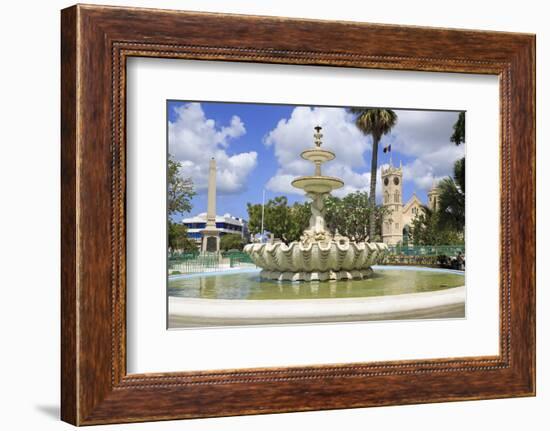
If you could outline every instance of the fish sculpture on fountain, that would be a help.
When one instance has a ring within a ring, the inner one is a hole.
[[[373,274],[372,266],[380,262],[388,252],[387,244],[363,241],[356,242],[337,233],[333,234],[327,229],[325,221],[325,200],[333,190],[343,187],[344,183],[340,178],[322,175],[321,165],[335,158],[335,153],[321,148],[322,142],[321,126],[316,126],[314,136],[315,147],[302,151],[301,157],[315,164],[315,175],[299,177],[292,181],[292,186],[304,190],[307,197],[311,199],[311,214],[308,227],[303,233],[299,241],[294,241],[287,245],[282,242],[268,243],[255,243],[246,245],[244,250],[256,265],[262,268],[260,276],[266,279],[285,281],[321,281],[359,279],[367,278]]]

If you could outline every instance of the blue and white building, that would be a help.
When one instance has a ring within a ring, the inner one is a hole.
[[[247,222],[241,218],[232,216],[231,214],[225,214],[222,216],[216,215],[215,220],[216,228],[219,232],[220,237],[229,234],[239,234],[245,242],[249,242],[250,236]],[[188,237],[200,244],[202,239],[202,231],[205,229],[207,220],[207,213],[203,212],[193,217],[189,217],[182,220],[182,223],[187,227]]]

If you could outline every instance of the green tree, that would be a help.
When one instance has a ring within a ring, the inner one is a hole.
[[[370,211],[368,195],[366,192],[353,192],[342,198],[331,196],[327,197],[325,202],[326,208],[326,218],[327,228],[334,234],[337,229],[340,234],[348,237],[356,241],[365,241],[369,236]],[[311,204],[307,202],[301,203],[297,202],[290,206],[285,196],[278,196],[265,203],[264,229],[286,243],[299,240],[304,231],[309,225],[309,220],[311,216]],[[261,204],[255,204],[247,203],[249,220],[248,226],[252,236],[261,232]],[[375,206],[375,235],[374,239],[379,241],[383,216],[389,211],[381,206]]]
[[[253,236],[261,233],[262,204],[257,204],[247,203],[248,221],[248,229],[251,235]]]
[[[296,203],[292,206],[288,206],[288,199],[284,196],[278,196],[265,203],[264,210],[264,229],[272,234],[277,238],[287,243],[298,240],[302,234],[303,230],[307,228],[311,212],[309,203]],[[262,204],[247,204],[248,216],[248,227],[251,234],[254,235],[261,232]]]
[[[168,185],[167,196],[168,226],[168,247],[172,251],[197,252],[197,244],[187,236],[187,228],[182,223],[176,223],[173,219],[176,214],[188,212],[192,209],[191,200],[195,193],[193,189],[193,184],[191,178],[184,178],[181,174],[181,163],[177,161],[169,153],[167,167],[167,179]]]
[[[439,219],[438,224],[441,229],[452,229],[463,232],[465,224],[465,158],[455,161],[454,168],[453,177],[447,177],[440,181],[438,185],[439,199]]]
[[[453,126],[453,133],[450,138],[450,141],[456,144],[457,146],[465,142],[465,112],[459,112],[457,120]]]
[[[278,196],[267,201],[264,206],[264,230],[268,231],[276,237],[285,241],[290,230],[290,210],[288,206],[288,199],[284,196]],[[249,231],[253,234],[261,233],[262,215],[262,205],[248,203],[247,206],[249,218]]]
[[[301,203],[295,202],[291,208],[290,206],[289,213],[290,223],[289,230],[285,236],[285,237],[288,242],[297,241],[299,240],[304,231],[309,225],[309,220],[311,216],[311,204],[308,202]]]
[[[437,240],[436,237],[439,230],[437,226],[437,213],[433,211],[427,206],[422,206],[422,209],[412,221],[412,224],[410,230],[410,238],[414,245],[436,245]]]
[[[382,242],[382,226],[384,218],[388,215],[390,215],[393,211],[381,205],[377,205],[375,208],[375,235],[372,241],[378,242]]]
[[[281,239],[286,242],[288,242],[288,235],[291,225],[290,214],[290,210],[288,206],[288,199],[284,196],[278,196],[268,201],[268,202],[265,206],[265,216],[264,223],[265,229],[272,233],[277,238]]]
[[[326,218],[327,226],[332,233],[337,232],[353,240],[360,242],[370,238],[370,227],[372,210],[370,204],[369,195],[365,192],[358,191],[349,194],[342,198],[331,196],[326,200]],[[374,212],[375,234],[373,240],[379,240],[381,230],[383,214],[388,211],[380,206],[374,206]]]
[[[350,108],[350,112],[356,115],[355,123],[359,130],[366,135],[371,135],[373,140],[371,166],[370,188],[369,195],[369,206],[372,210],[369,215],[369,237],[374,239],[376,231],[375,206],[375,196],[377,176],[378,156],[378,149],[379,143],[382,137],[390,132],[397,122],[397,114],[392,110],[384,109]]]
[[[275,237],[287,242],[291,227],[290,210],[286,196],[278,196],[265,203],[264,210],[264,229],[272,233]],[[262,208],[261,204],[253,204],[247,203],[249,218],[249,229],[252,234],[260,233],[261,229]]]
[[[198,248],[196,243],[192,239],[188,238],[188,234],[186,226],[180,223],[169,221],[168,224],[168,244],[170,252],[175,252],[175,251],[187,253],[193,253],[198,252]]]
[[[168,191],[167,190],[168,198],[168,217],[172,220],[175,215],[191,211],[192,207],[191,200],[195,193],[193,189],[193,184],[191,178],[184,178],[181,173],[181,163],[175,160],[172,155],[169,154],[168,159],[167,171]]]
[[[422,206],[422,211],[412,220],[410,231],[410,239],[415,246],[424,245],[460,245],[464,243],[464,239],[463,234],[459,231],[447,228],[441,228],[439,219],[440,215],[438,211],[433,211],[426,206]]]
[[[234,249],[238,250],[242,250],[244,243],[242,236],[239,234],[226,234],[220,237],[220,246],[221,250],[225,251]]]

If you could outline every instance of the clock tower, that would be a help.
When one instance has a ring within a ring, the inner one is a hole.
[[[402,191],[402,182],[403,172],[402,165],[398,168],[391,165],[387,169],[382,168],[381,173],[383,202],[382,203],[387,212],[382,221],[382,239],[384,243],[391,245],[395,245],[403,241],[403,225],[402,216],[403,212]]]

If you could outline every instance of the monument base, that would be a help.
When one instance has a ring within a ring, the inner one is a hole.
[[[339,271],[313,272],[287,272],[263,270],[260,273],[260,277],[264,279],[280,281],[305,281],[309,282],[314,281],[329,281],[352,280],[360,280],[372,277],[373,271],[370,267],[365,269],[348,271],[343,270]]]
[[[220,249],[220,236],[218,230],[205,230],[200,233],[202,233],[202,237],[201,252],[214,253],[219,253]]]

